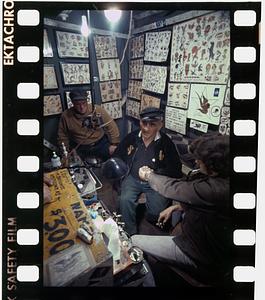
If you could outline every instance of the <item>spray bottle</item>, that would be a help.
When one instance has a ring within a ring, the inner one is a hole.
[[[56,152],[53,152],[53,155],[51,159],[52,167],[55,168],[59,168],[61,167],[61,163],[60,158],[61,157],[57,156]]]

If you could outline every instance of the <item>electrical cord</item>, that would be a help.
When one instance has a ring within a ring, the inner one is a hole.
[[[131,9],[130,14],[130,20],[129,27],[128,38],[125,45],[123,52],[122,58],[120,62],[120,66],[121,65],[125,57],[125,55],[128,45],[131,35],[132,23],[132,13],[133,13]]]

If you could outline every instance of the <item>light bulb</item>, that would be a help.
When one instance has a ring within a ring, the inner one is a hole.
[[[82,18],[81,32],[83,36],[88,37],[88,36],[91,32],[90,28],[88,26],[86,16],[83,15]]]
[[[110,9],[108,10],[104,10],[104,13],[106,17],[110,22],[114,23],[118,22],[121,16],[122,12],[121,10]]]

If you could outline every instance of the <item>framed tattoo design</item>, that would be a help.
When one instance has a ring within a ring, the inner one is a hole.
[[[69,57],[74,58],[87,58],[89,57],[88,44],[88,38],[83,36],[84,35],[74,33],[58,31],[56,33],[57,40],[58,54],[60,58],[65,58]]]
[[[102,106],[109,114],[113,119],[117,119],[122,118],[122,110],[121,101],[115,101],[111,102],[103,103]]]
[[[117,81],[112,81],[100,82],[100,89],[102,102],[106,102],[111,101],[122,98],[121,91],[121,81],[119,80],[115,80]]]
[[[64,82],[65,85],[85,84],[89,84],[90,82],[90,75],[89,64],[81,63],[61,63],[62,70]]]
[[[46,116],[58,114],[62,113],[62,108],[61,99],[60,95],[45,95],[44,98],[44,106],[43,110],[44,116]]]
[[[161,66],[148,65],[144,65],[144,70],[143,77],[142,88],[146,90],[161,94],[164,94],[165,90],[167,75],[167,67]]]
[[[97,60],[98,59],[113,58],[118,57],[117,50],[116,42],[116,38],[113,36],[103,36],[97,35],[94,37],[94,41],[96,53]]]
[[[44,65],[44,72],[43,76],[44,84],[43,82],[44,88],[45,89],[57,89],[58,87],[57,81],[56,74],[55,70],[54,65]]]

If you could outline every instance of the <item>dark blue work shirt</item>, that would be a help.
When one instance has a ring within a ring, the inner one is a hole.
[[[139,180],[140,180],[139,175],[139,168],[143,166],[147,166],[153,169],[154,169],[155,157],[155,149],[156,141],[153,141],[146,147],[142,139],[136,151],[135,156],[133,160],[132,166],[130,174],[135,178]]]

